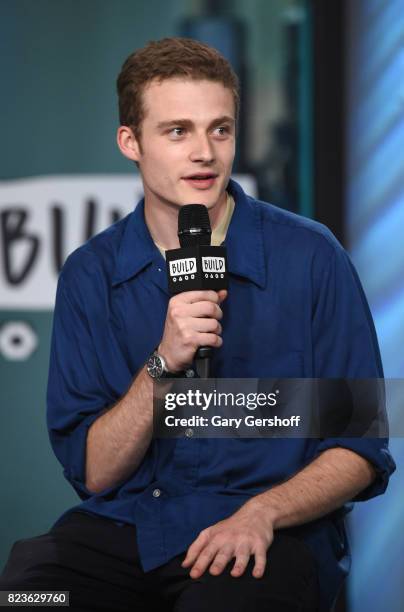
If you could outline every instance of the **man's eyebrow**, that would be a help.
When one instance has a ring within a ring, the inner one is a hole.
[[[188,128],[193,126],[193,122],[191,120],[178,118],[179,119],[171,119],[173,120],[159,122],[157,125],[157,129],[161,130],[169,128],[175,126],[188,127]],[[215,119],[209,124],[209,128],[225,123],[234,124],[235,122],[234,118],[226,115]]]
[[[211,122],[210,127],[216,126],[219,125],[224,124],[224,123],[233,125],[235,123],[235,119],[233,117],[224,115],[225,116],[220,117],[216,119]]]
[[[188,127],[192,126],[192,122],[188,119],[174,119],[172,120],[159,122],[157,125],[158,130],[159,129],[163,129],[174,126],[184,126]]]

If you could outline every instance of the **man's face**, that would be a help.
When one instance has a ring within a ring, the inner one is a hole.
[[[230,175],[235,152],[235,111],[232,91],[219,83],[206,80],[198,81],[174,78],[160,82],[153,81],[146,88],[143,94],[145,117],[142,123],[140,142],[135,143],[135,159],[138,163],[143,180],[147,205],[169,205],[177,207],[185,204],[194,203],[204,204],[210,209],[223,202],[225,191]]]

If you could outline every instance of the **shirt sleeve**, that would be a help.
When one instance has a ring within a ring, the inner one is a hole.
[[[314,374],[316,378],[345,378],[358,379],[383,378],[383,372],[377,338],[372,318],[366,298],[357,273],[348,255],[337,242],[331,258],[322,261],[321,269],[315,278],[317,285],[312,324]],[[365,437],[357,438],[332,437],[321,440],[317,449],[318,453],[334,447],[341,447],[349,449],[364,457],[374,466],[377,476],[371,485],[356,497],[354,501],[365,500],[383,493],[387,486],[389,478],[395,469],[395,464],[388,448],[388,439],[384,437],[376,438]]]
[[[93,495],[85,486],[85,460],[87,432],[92,423],[110,406],[116,401],[105,383],[99,364],[83,299],[76,287],[72,289],[71,282],[66,282],[62,271],[57,290],[53,325],[47,395],[47,422],[51,444],[58,460],[64,468],[64,475],[83,500]]]

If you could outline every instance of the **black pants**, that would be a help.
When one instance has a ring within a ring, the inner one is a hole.
[[[0,590],[70,590],[70,608],[83,611],[98,610],[144,612],[157,610],[161,612],[265,612],[315,612],[318,607],[318,594],[317,573],[314,560],[306,545],[286,532],[278,532],[269,550],[266,572],[260,580],[251,576],[254,561],[252,557],[243,576],[235,578],[230,575],[234,559],[218,577],[206,573],[198,579],[189,578],[189,570],[180,567],[186,553],[179,555],[163,566],[146,573],[141,569],[136,542],[136,528],[128,525],[120,526],[109,520],[82,513],[73,513],[61,524],[46,534],[34,538],[17,541],[12,548],[8,561],[0,578]]]

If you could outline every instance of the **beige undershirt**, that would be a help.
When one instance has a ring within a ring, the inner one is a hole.
[[[227,195],[226,202],[226,208],[218,225],[212,230],[211,239],[211,246],[220,246],[225,239],[231,219],[235,206],[235,202],[233,197],[228,193],[225,194]],[[165,250],[159,244],[155,243],[164,258],[165,258]]]

